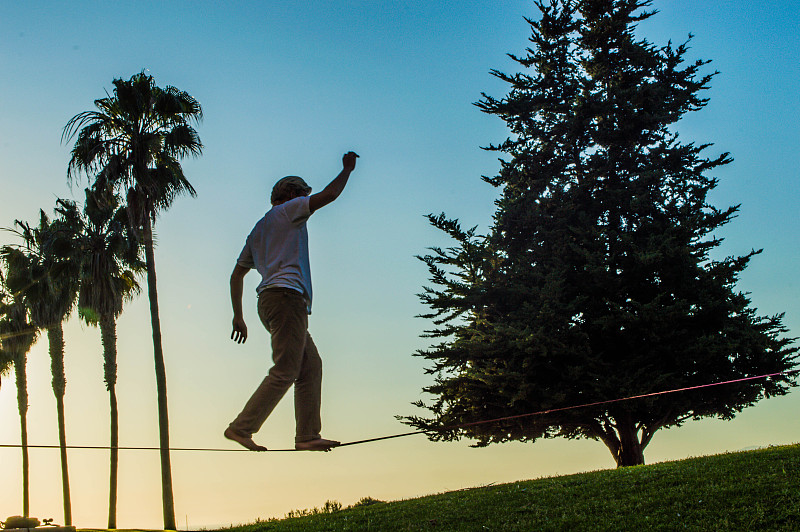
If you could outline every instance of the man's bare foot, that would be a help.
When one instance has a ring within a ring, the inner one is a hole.
[[[254,451],[267,451],[268,449],[255,443],[251,437],[247,436],[243,436],[239,434],[231,428],[229,426],[224,432],[224,436],[228,439],[236,442],[248,449]]]
[[[310,440],[302,442],[296,442],[295,449],[301,451],[330,451],[334,447],[341,445],[341,442],[319,438],[319,439]]]

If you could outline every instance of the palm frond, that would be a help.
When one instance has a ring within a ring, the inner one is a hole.
[[[174,154],[179,157],[190,156],[197,156],[201,155],[203,146],[195,129],[184,123],[178,125],[170,130],[164,137],[164,148],[167,153]]]
[[[144,263],[140,258],[140,246],[130,233],[127,223],[128,218],[125,207],[120,207],[121,199],[109,189],[85,189],[86,200],[81,232],[78,236],[83,251],[80,269],[79,314],[87,323],[96,324],[105,316],[119,317],[124,303],[140,292],[135,277],[145,269]]]
[[[201,155],[203,146],[198,134],[188,123],[203,120],[202,108],[197,100],[187,93],[171,86],[159,88],[149,74],[142,70],[127,80],[119,78],[113,80],[113,92],[94,102],[96,110],[81,112],[69,120],[62,133],[62,141],[75,139],[67,174],[70,181],[80,172],[94,177],[93,189],[112,190],[126,195],[128,224],[137,239],[147,217],[154,221],[159,213],[169,208],[176,197],[183,194],[196,195],[196,191],[184,174],[179,161],[183,157]]]

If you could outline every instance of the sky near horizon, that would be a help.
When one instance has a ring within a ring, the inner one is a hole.
[[[285,174],[301,175],[318,191],[339,172],[342,154],[351,149],[361,156],[343,196],[309,220],[315,301],[309,328],[324,358],[323,435],[346,442],[407,431],[393,416],[419,413],[410,403],[423,397],[424,362],[411,354],[428,344],[419,334],[430,325],[414,316],[425,310],[415,296],[427,282],[427,270],[414,256],[448,241],[427,223],[424,214],[444,212],[482,230],[490,224],[497,192],[479,178],[499,172],[497,156],[479,148],[507,138],[504,122],[473,107],[483,92],[501,98],[508,89],[488,72],[520,70],[505,54],[522,54],[531,30],[522,17],[537,17],[532,0],[441,2],[317,1],[304,3],[147,1],[123,3],[79,0],[72,2],[4,2],[0,16],[0,227],[11,227],[15,219],[35,221],[40,207],[51,213],[57,197],[81,199],[85,178],[69,187],[66,176],[70,145],[60,142],[63,125],[113,88],[111,82],[146,69],[160,86],[173,85],[192,94],[203,106],[205,118],[196,128],[205,146],[203,156],[182,163],[198,197],[181,197],[158,219],[156,260],[170,408],[171,442],[174,447],[229,447],[222,432],[269,368],[269,348],[255,311],[256,273],[246,277],[244,306],[251,337],[243,346],[230,341],[229,276],[247,233],[267,208],[270,186]],[[714,172],[721,182],[710,198],[717,207],[742,203],[740,215],[723,230],[722,256],[763,248],[738,283],[762,316],[784,312],[790,336],[800,336],[798,184],[800,47],[800,6],[793,1],[656,0],[660,13],[640,26],[638,34],[657,45],[694,35],[688,59],[712,59],[713,78],[708,107],[685,118],[677,127],[684,142],[713,143],[706,153],[731,152],[735,162]],[[176,519],[181,530],[249,522],[336,500],[348,505],[364,497],[391,500],[487,484],[614,467],[610,455],[601,442],[554,440],[471,449],[468,442],[437,443],[415,436],[321,453],[172,453]],[[800,442],[800,392],[759,402],[729,422],[706,420],[659,432],[644,453],[648,463],[763,446]],[[118,324],[120,445],[157,446],[155,391],[147,298],[130,303]],[[99,333],[73,317],[66,326],[66,425],[69,445],[108,445],[107,408]],[[120,461],[118,527],[158,528],[162,525],[158,452],[122,451]],[[80,527],[105,527],[109,456],[102,451],[72,450],[69,454],[74,523]],[[58,443],[46,340],[41,338],[28,356],[30,444]],[[63,522],[58,452],[31,448],[31,515]],[[21,513],[20,449],[1,449],[0,519]],[[293,445],[293,403],[288,396],[254,439],[268,447],[285,448]],[[13,374],[0,386],[0,443],[20,443]],[[13,235],[0,231],[0,244],[15,242]]]

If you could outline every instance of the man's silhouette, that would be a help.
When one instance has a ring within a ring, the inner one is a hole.
[[[268,450],[253,441],[252,435],[258,431],[290,386],[295,385],[296,450],[327,451],[341,443],[321,438],[320,410],[322,365],[318,351],[307,329],[312,297],[306,222],[314,212],[334,201],[344,189],[359,157],[352,151],[342,156],[343,170],[321,192],[309,196],[311,189],[299,176],[287,176],[277,182],[271,193],[272,207],[252,230],[238,259],[230,280],[231,299],[234,313],[232,339],[238,343],[246,342],[247,331],[242,312],[243,277],[254,267],[263,278],[257,288],[259,317],[271,336],[273,367],[237,417],[224,432],[224,436],[255,452]]]

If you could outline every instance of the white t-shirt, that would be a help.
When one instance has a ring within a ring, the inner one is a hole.
[[[256,289],[257,294],[270,287],[281,287],[295,289],[304,295],[310,312],[312,297],[312,291],[306,222],[311,214],[309,207],[309,198],[305,196],[293,199],[277,206],[273,206],[255,226],[247,238],[246,243],[237,261],[240,266],[247,268],[254,268],[261,274],[262,280]]]

